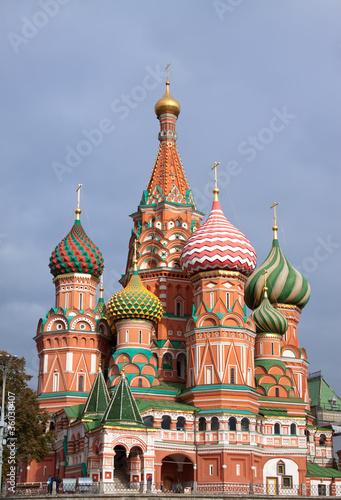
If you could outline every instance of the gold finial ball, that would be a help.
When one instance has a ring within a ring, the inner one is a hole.
[[[80,208],[76,208],[75,211],[76,214],[79,215],[81,214],[81,209]]]
[[[276,225],[275,224],[272,228],[273,231],[277,231],[278,230],[278,226]]]
[[[180,115],[181,108],[180,104],[172,97],[169,91],[169,81],[167,81],[166,84],[166,91],[163,97],[157,101],[157,102],[154,109],[157,116],[158,117],[162,115],[162,114],[169,113],[173,114],[176,116]]]
[[[212,191],[213,193],[214,194],[219,194],[219,188],[215,187],[215,189],[214,187]]]

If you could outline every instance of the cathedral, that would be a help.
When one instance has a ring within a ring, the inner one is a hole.
[[[132,215],[132,234],[129,242],[126,271],[121,280],[122,290],[114,294],[106,304],[103,297],[103,256],[82,227],[79,191],[74,226],[52,252],[49,263],[55,289],[55,303],[38,324],[35,340],[39,358],[38,393],[40,403],[51,415],[50,429],[56,430],[57,440],[50,455],[42,462],[22,466],[20,482],[45,481],[50,474],[66,478],[88,477],[99,483],[103,492],[138,483],[146,490],[149,483],[155,491],[171,491],[174,485],[201,491],[250,491],[250,487],[273,493],[312,494],[315,487],[332,495],[341,494],[341,473],[333,469],[332,430],[317,428],[311,411],[307,379],[308,364],[305,349],[299,343],[299,320],[311,294],[308,282],[287,260],[280,247],[277,232],[275,202],[273,228],[263,228],[269,239],[269,255],[257,268],[256,251],[245,235],[227,220],[220,206],[216,163],[212,208],[206,220],[196,206],[177,148],[176,124],[181,106],[171,95],[167,77],[165,94],[154,106],[160,124],[158,153],[147,185],[137,209]]]

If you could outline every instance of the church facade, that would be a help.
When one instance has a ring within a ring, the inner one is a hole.
[[[152,482],[157,489],[170,490],[175,483],[203,490],[227,490],[229,484],[262,485],[270,492],[307,493],[324,479],[333,495],[338,489],[338,477],[322,472],[333,465],[331,430],[316,428],[310,406],[307,379],[308,364],[305,350],[299,344],[299,319],[310,297],[310,287],[306,280],[287,260],[279,245],[274,204],[273,238],[268,258],[257,268],[256,252],[246,236],[227,220],[220,207],[217,181],[213,193],[213,205],[207,220],[202,224],[203,214],[197,208],[178,153],[176,127],[181,105],[170,95],[168,78],[165,93],[154,109],[160,124],[158,153],[149,181],[136,211],[132,214],[133,228],[129,245],[126,271],[121,281],[122,289],[105,304],[101,279],[104,266],[102,254],[81,226],[79,197],[75,222],[69,233],[53,250],[49,265],[55,287],[55,304],[39,322],[35,338],[39,359],[38,393],[41,406],[51,414],[51,427],[56,431],[57,439],[53,452],[40,464],[33,462],[21,471],[21,481],[45,481],[50,473],[65,478],[86,476],[101,484],[103,490],[111,485]],[[100,283],[99,298],[96,302],[96,291]]]

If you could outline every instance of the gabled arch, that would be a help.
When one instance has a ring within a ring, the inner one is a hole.
[[[241,318],[238,314],[234,313],[228,313],[223,317],[222,324],[226,326],[232,326],[243,327],[245,326],[243,318]]]
[[[209,326],[216,326],[219,324],[219,320],[217,316],[211,313],[210,313],[202,316],[198,322],[198,327]]]

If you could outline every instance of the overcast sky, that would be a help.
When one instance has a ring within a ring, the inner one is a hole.
[[[105,299],[121,288],[117,281],[124,271],[132,222],[128,215],[135,211],[149,178],[157,152],[159,124],[154,113],[154,104],[164,93],[164,67],[170,62],[171,93],[183,107],[177,123],[179,152],[199,209],[208,214],[212,201],[212,164],[220,160],[220,200],[225,216],[249,238],[257,253],[259,266],[270,251],[272,239],[272,202],[278,201],[279,242],[288,260],[306,276],[312,287],[311,299],[302,313],[298,332],[300,345],[307,350],[311,372],[320,370],[333,389],[340,394],[340,278],[341,238],[340,229],[341,3],[337,0],[215,0],[122,1],[96,0],[2,0],[0,5],[1,139],[0,255],[1,259],[1,349],[26,357],[28,372],[37,376],[37,358],[34,337],[38,321],[54,303],[54,287],[48,265],[51,252],[73,225],[77,185],[82,182],[81,218],[85,231],[101,249],[105,263]]]

